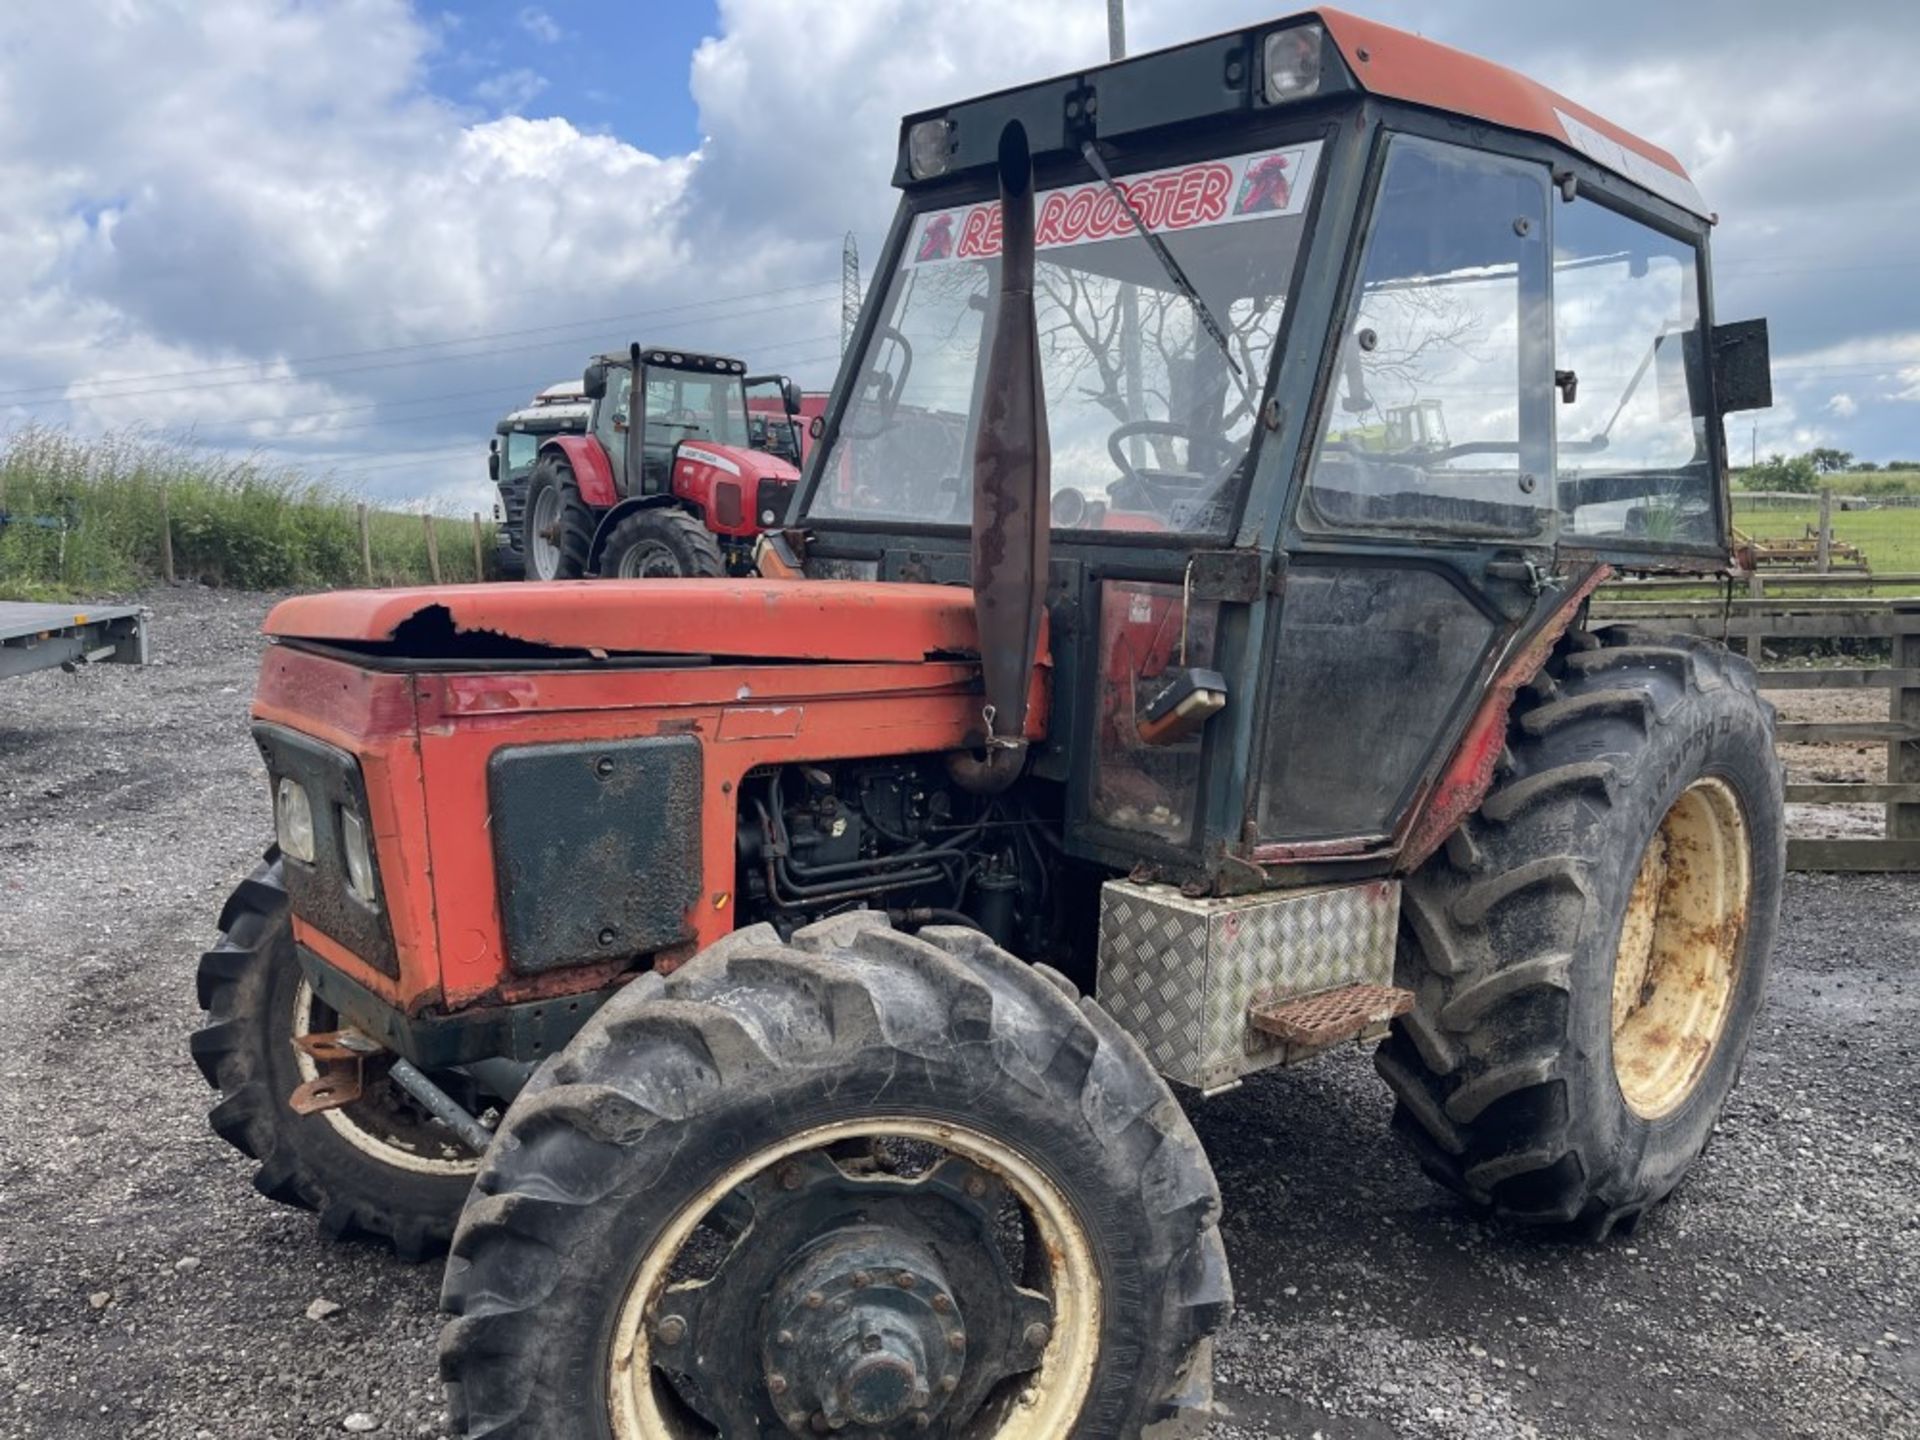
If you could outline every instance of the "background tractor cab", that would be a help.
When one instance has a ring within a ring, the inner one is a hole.
[[[589,427],[591,411],[578,380],[550,384],[536,395],[531,404],[501,418],[489,446],[488,474],[496,489],[496,571],[505,578],[519,578],[525,570],[524,517],[529,481],[543,440],[557,434],[583,434]]]
[[[528,493],[530,573],[536,578],[715,576],[749,569],[753,543],[762,529],[783,517],[798,477],[798,469],[778,456],[753,447],[744,386],[745,364],[735,359],[634,345],[627,353],[601,356],[586,366],[581,388],[592,409],[585,434],[558,436],[542,447]],[[781,401],[797,414],[803,397],[784,377],[778,383]]]

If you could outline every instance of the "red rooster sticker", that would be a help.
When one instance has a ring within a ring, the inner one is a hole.
[[[952,230],[953,218],[950,214],[941,214],[934,217],[925,228],[915,259],[917,264],[947,259],[951,255],[954,241]]]
[[[1286,155],[1269,155],[1249,164],[1243,178],[1235,208],[1236,216],[1287,210],[1290,200],[1290,180],[1287,173],[1292,163]]]

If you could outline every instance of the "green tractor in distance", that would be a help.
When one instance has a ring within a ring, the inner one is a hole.
[[[898,218],[786,520],[759,538],[756,576],[305,595],[276,608],[253,711],[279,843],[230,901],[200,973],[199,1066],[221,1093],[214,1126],[258,1162],[261,1189],[415,1255],[450,1243],[441,1362],[455,1434],[501,1440],[930,1436],[947,1440],[1124,1440],[1208,1404],[1209,1342],[1232,1306],[1217,1185],[1185,1110],[1263,1070],[1368,1042],[1415,1161],[1478,1213],[1601,1239],[1662,1203],[1701,1153],[1736,1079],[1761,1003],[1784,873],[1783,796],[1771,715],[1744,660],[1704,641],[1589,624],[1588,598],[1616,567],[1703,574],[1727,561],[1725,414],[1769,402],[1764,324],[1714,322],[1707,208],[1673,157],[1564,98],[1482,60],[1322,9],[907,117],[897,153]],[[588,374],[589,397],[652,388],[637,350]],[[658,414],[714,414],[663,384]],[[1443,399],[1445,428],[1394,422]]]

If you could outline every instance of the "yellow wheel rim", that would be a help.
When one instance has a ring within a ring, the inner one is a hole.
[[[1616,1079],[1629,1108],[1642,1119],[1657,1120],[1678,1110],[1695,1091],[1720,1042],[1739,982],[1748,918],[1751,870],[1747,825],[1736,792],[1722,780],[1704,777],[1687,788],[1670,809],[1643,856],[1629,900],[1615,962],[1612,992],[1612,1054]]]
[[[653,1371],[651,1348],[654,1313],[668,1289],[674,1262],[702,1224],[734,1189],[785,1159],[845,1141],[884,1137],[928,1142],[994,1173],[1006,1184],[1035,1227],[1046,1257],[1055,1321],[1038,1367],[1028,1374],[1018,1396],[978,1433],[981,1440],[1056,1440],[1070,1431],[1086,1401],[1099,1355],[1101,1285],[1089,1235],[1062,1191],[1023,1155],[997,1139],[962,1126],[907,1117],[872,1117],[824,1126],[796,1134],[737,1163],[674,1216],[641,1260],[616,1319],[608,1373],[611,1426],[616,1440],[685,1440],[697,1433],[679,1418]]]

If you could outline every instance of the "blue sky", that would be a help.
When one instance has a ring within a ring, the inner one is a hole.
[[[426,67],[429,86],[447,99],[497,112],[508,109],[564,115],[583,130],[613,133],[644,150],[659,154],[690,152],[700,141],[698,112],[687,82],[692,54],[701,39],[719,33],[718,5],[708,0],[553,0],[530,4],[520,0],[467,0],[463,3],[422,8],[438,22],[444,48]]]

